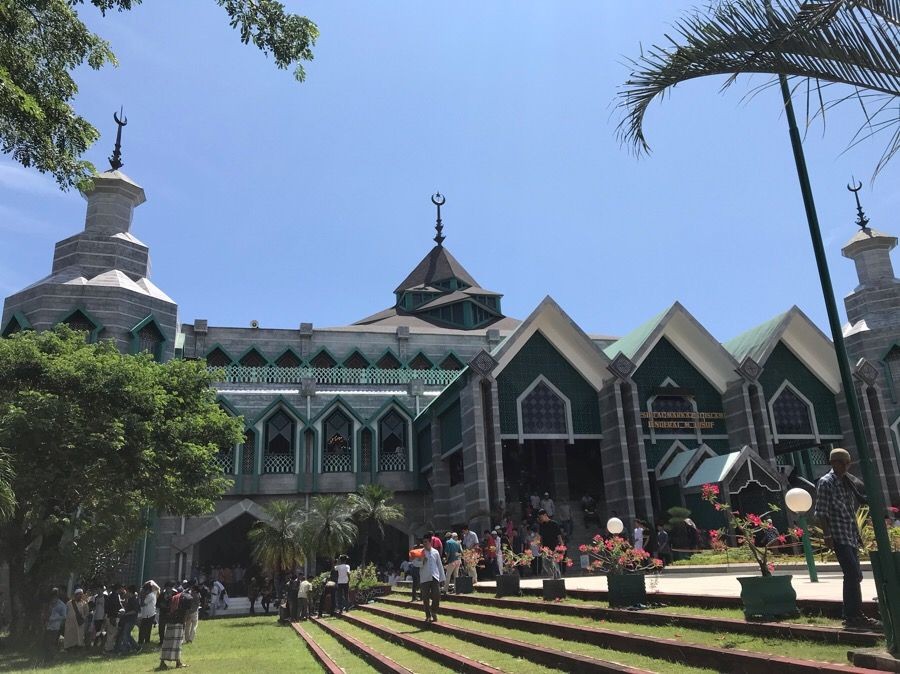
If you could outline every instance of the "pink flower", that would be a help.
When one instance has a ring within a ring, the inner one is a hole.
[[[567,568],[571,567],[574,565],[574,561],[571,559],[566,559],[566,564]]]
[[[581,544],[579,547],[579,551],[582,553],[584,553],[588,552],[588,546],[584,544]]]
[[[798,527],[793,530],[793,533],[796,538],[800,539],[802,538],[804,534],[804,530]]]
[[[776,539],[779,543],[784,544],[787,540],[786,536],[782,534],[782,535],[777,536]]]
[[[888,508],[889,511],[893,513],[897,513],[900,512],[900,508],[893,506],[892,506]]]
[[[592,540],[597,543],[599,543],[603,541],[602,535],[598,534],[594,536]]]
[[[754,526],[762,526],[762,521],[760,517],[751,513],[746,516],[747,521]]]
[[[655,558],[652,561],[653,565],[658,568],[663,566],[663,562],[661,559]]]
[[[770,562],[770,563],[767,564],[767,567],[770,573],[775,571],[775,564]]]
[[[722,504],[718,503],[713,504],[716,511],[721,511],[723,508]]]

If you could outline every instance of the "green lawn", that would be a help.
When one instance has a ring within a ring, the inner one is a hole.
[[[195,642],[184,646],[182,652],[183,661],[189,665],[189,672],[221,674],[231,672],[273,672],[277,671],[316,672],[322,671],[301,640],[290,627],[279,625],[273,616],[249,618],[236,618],[201,621]],[[85,656],[61,654],[52,665],[40,665],[23,653],[10,652],[4,644],[4,650],[0,651],[0,672],[36,671],[57,674],[93,674],[97,672],[126,672],[133,674],[152,671],[159,663],[159,648],[143,654],[123,657]]]

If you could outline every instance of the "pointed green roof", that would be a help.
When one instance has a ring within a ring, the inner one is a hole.
[[[631,360],[643,344],[667,315],[671,308],[667,308],[650,319],[632,331],[606,347],[603,350],[608,357],[612,359],[619,353],[623,354]]]
[[[759,354],[763,351],[782,324],[789,312],[784,312],[763,323],[752,328],[724,343],[724,347],[739,363],[746,357],[751,356],[758,364],[760,360]]]

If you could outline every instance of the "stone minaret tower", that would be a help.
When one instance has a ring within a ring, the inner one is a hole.
[[[5,336],[22,329],[47,329],[61,322],[86,331],[91,339],[114,339],[121,350],[134,353],[149,350],[161,361],[173,356],[177,326],[177,304],[150,281],[149,248],[131,233],[133,210],[145,201],[144,189],[121,172],[120,142],[122,121],[120,127],[111,170],[95,175],[93,189],[82,194],[88,202],[84,231],[56,243],[51,274],[5,299],[0,329]]]
[[[900,440],[900,280],[896,279],[890,253],[898,244],[897,237],[880,232],[868,226],[869,222],[857,200],[859,230],[842,249],[843,255],[855,262],[859,285],[844,299],[849,323],[844,328],[844,336],[851,363],[855,368],[861,411],[874,431],[869,441],[875,451],[879,467],[885,480],[890,504],[900,498],[900,479],[898,475]]]

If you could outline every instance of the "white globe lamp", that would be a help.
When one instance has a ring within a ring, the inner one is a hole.
[[[791,488],[785,495],[785,503],[789,510],[798,514],[803,514],[808,512],[812,507],[813,502],[812,497],[809,492],[801,488]]]
[[[617,517],[613,517],[608,520],[606,529],[612,534],[615,535],[621,534],[624,529],[624,524],[621,519]]]
[[[805,519],[805,514],[812,508],[813,502],[811,494],[803,488],[793,488],[785,493],[785,504],[789,510],[799,515],[799,525],[803,529],[802,542],[809,572],[810,582],[817,583],[818,579],[813,552],[807,531],[807,523]]]

